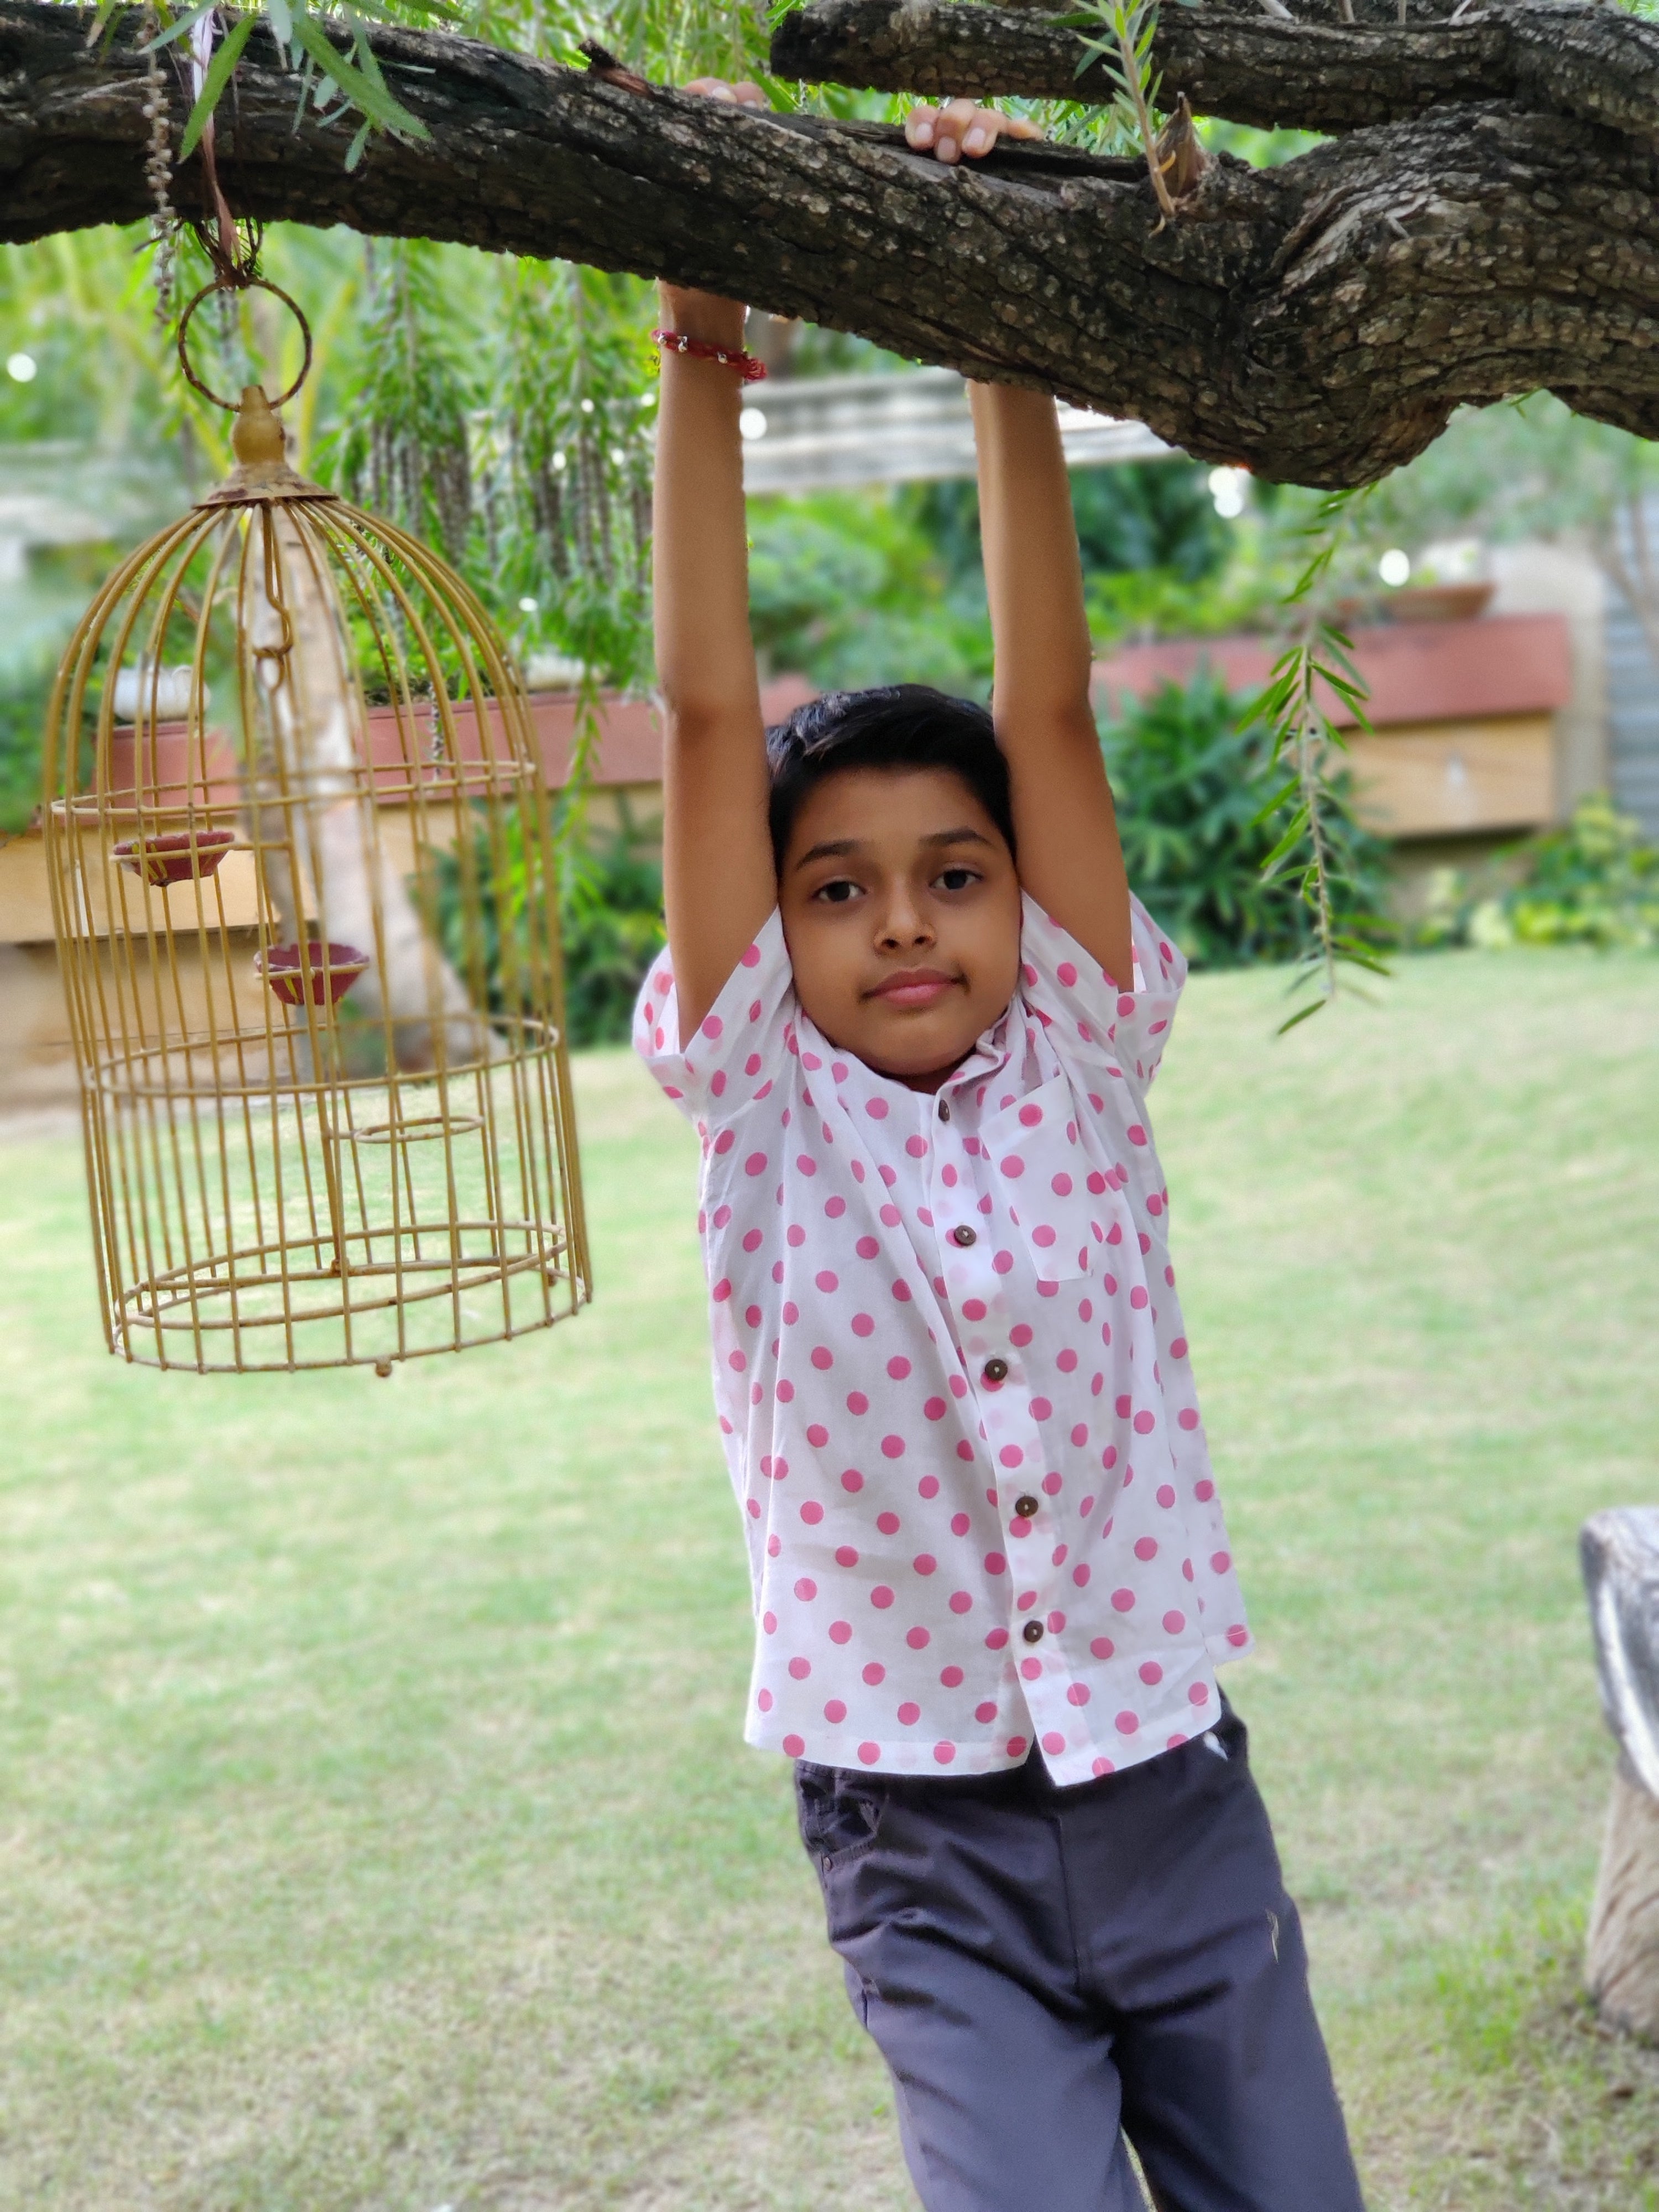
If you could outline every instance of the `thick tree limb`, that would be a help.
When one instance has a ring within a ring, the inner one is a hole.
[[[1392,3],[1369,21],[1288,20],[1203,1],[1162,9],[1153,52],[1168,101],[1184,92],[1194,111],[1251,125],[1337,132],[1413,118],[1437,106],[1498,100],[1611,127],[1659,147],[1659,27],[1611,7],[1540,0],[1476,10],[1456,22],[1427,16],[1398,25]],[[1007,95],[1111,101],[1113,81],[1097,63],[1079,76],[1079,31],[1055,15],[956,0],[815,0],[783,18],[772,42],[772,66],[778,76],[922,94]]]
[[[1142,165],[1016,145],[981,167],[950,169],[908,154],[896,131],[713,105],[661,88],[637,90],[458,39],[380,29],[374,44],[395,91],[432,132],[419,146],[377,138],[349,175],[341,160],[349,126],[295,119],[295,86],[263,30],[253,35],[219,127],[221,176],[239,213],[391,235],[420,235],[671,277],[869,336],[896,350],[978,376],[1044,386],[1081,404],[1135,416],[1196,454],[1316,485],[1363,482],[1421,451],[1457,404],[1548,386],[1576,407],[1651,435],[1659,431],[1659,167],[1647,147],[1584,123],[1489,102],[1349,136],[1271,172],[1218,160],[1175,222],[1159,227]],[[15,240],[147,214],[142,17],[124,10],[102,54],[85,50],[90,13],[34,0],[0,0],[0,239]],[[200,191],[190,164],[173,194],[187,208]],[[172,103],[180,128],[189,103],[179,85]]]

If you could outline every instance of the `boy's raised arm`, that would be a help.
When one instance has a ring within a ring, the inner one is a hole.
[[[1033,898],[1097,959],[1121,988],[1132,986],[1133,971],[1128,892],[1113,805],[1091,705],[1091,644],[1085,616],[1080,567],[1066,468],[1054,402],[1042,394],[1001,386],[970,386],[978,453],[981,537],[995,653],[993,709],[998,738],[1009,763],[1020,879]]]
[[[657,672],[665,708],[665,893],[669,944],[676,978],[683,1042],[702,1020],[775,904],[775,879],[769,825],[769,784],[757,672],[748,619],[745,526],[738,421],[742,386],[730,367],[664,349],[654,489],[654,623]],[[663,286],[662,326],[735,352],[743,350],[744,309],[738,303]]]

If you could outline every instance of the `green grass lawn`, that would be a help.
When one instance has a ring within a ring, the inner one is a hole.
[[[0,1144],[0,2206],[198,2212],[891,2212],[908,2203],[881,2069],[851,2021],[790,1818],[786,1764],[738,1741],[750,1637],[742,1544],[709,1414],[690,1136],[623,1054],[578,1071],[600,1296],[592,1312],[538,1340],[399,1372],[201,1381],[122,1369],[97,1344],[76,1142],[66,1136]],[[1659,1495],[1659,963],[1520,952],[1407,961],[1376,1006],[1346,1004],[1276,1042],[1282,980],[1258,973],[1195,981],[1156,1095],[1188,1319],[1261,1655],[1230,1674],[1308,1923],[1321,2003],[1373,2207],[1659,2207],[1659,2062],[1601,2034],[1577,1998],[1577,1960],[1613,1757],[1598,1717],[1574,1534],[1592,1509]]]

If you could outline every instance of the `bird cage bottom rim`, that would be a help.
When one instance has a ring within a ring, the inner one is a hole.
[[[352,1351],[331,1357],[240,1357],[222,1358],[171,1357],[171,1347],[156,1350],[153,1340],[118,1330],[111,1338],[110,1349],[127,1364],[156,1371],[217,1375],[301,1373],[353,1367],[382,1372],[390,1365],[515,1341],[574,1318],[592,1298],[592,1286],[580,1276],[559,1276],[571,1285],[570,1302],[495,1328],[463,1334],[440,1341],[377,1350]]]
[[[339,1245],[366,1247],[365,1260],[325,1263],[321,1255],[335,1241],[327,1230],[241,1246],[149,1276],[121,1291],[117,1307],[149,1328],[223,1332],[337,1321],[448,1296],[469,1295],[536,1269],[556,1279],[565,1272],[555,1264],[569,1249],[568,1233],[556,1222],[498,1218],[351,1229],[340,1233]],[[495,1242],[526,1240],[527,1249],[514,1253],[420,1255],[420,1243],[451,1243],[471,1232]],[[279,1291],[284,1303],[268,1312],[205,1316],[198,1310],[206,1300],[240,1300]],[[296,1308],[288,1302],[295,1285],[336,1285],[343,1295],[323,1304]],[[360,1299],[347,1294],[353,1285],[379,1285],[388,1278],[395,1286],[385,1295]],[[414,1255],[374,1259],[375,1244],[398,1246],[415,1244]],[[289,1255],[314,1255],[313,1265],[295,1267],[287,1264]],[[410,1289],[410,1276],[436,1278]],[[249,1261],[258,1263],[252,1273],[241,1268]]]

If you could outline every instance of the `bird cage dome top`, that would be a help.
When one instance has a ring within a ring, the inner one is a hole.
[[[46,726],[45,822],[54,913],[81,1080],[106,1334],[127,1359],[201,1370],[372,1364],[515,1336],[574,1312],[590,1291],[565,1044],[550,805],[526,698],[482,603],[422,542],[295,473],[273,403],[250,385],[236,410],[231,477],[126,559],[98,593],[64,657]]]

